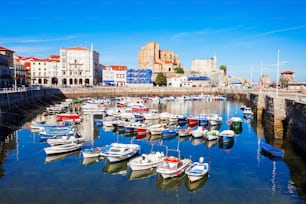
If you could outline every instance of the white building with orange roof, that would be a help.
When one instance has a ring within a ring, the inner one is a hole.
[[[103,83],[104,85],[119,86],[126,86],[126,78],[127,66],[111,65],[112,66],[107,66],[103,67]]]
[[[20,57],[19,60],[22,65],[23,63],[23,65],[26,69],[26,80],[25,84],[28,85],[30,85],[32,83],[31,78],[31,61],[36,60],[38,60],[38,58],[34,57]]]
[[[188,82],[188,77],[186,75],[182,74],[167,74],[167,86],[172,87],[191,87],[192,85],[192,84],[189,80]]]
[[[58,83],[62,86],[91,86],[95,85],[99,83],[99,53],[93,50],[93,48],[90,49],[78,46],[76,47],[66,48],[60,49],[60,65],[57,73],[57,77]]]
[[[30,67],[31,71],[31,84],[33,85],[50,86],[59,84],[57,79],[59,71],[60,63],[59,56],[57,55],[51,55],[51,56],[45,59],[40,59],[34,58],[36,59],[31,59],[30,63],[31,63]]]

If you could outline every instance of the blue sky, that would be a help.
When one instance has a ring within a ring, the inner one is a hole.
[[[295,72],[295,77],[298,82],[306,82],[306,0],[280,0],[276,1],[262,0],[253,1],[235,0],[222,1],[218,0],[124,0],[102,0],[98,1],[88,0],[63,1],[49,0],[32,1],[11,0],[1,2],[0,25],[0,45],[15,50],[18,55],[44,58],[52,54],[59,54],[60,48],[79,46],[89,47],[93,42],[94,49],[100,53],[100,63],[107,65],[126,65],[130,68],[136,68],[138,64],[138,51],[146,43],[151,41],[160,42],[160,49],[171,50],[178,54],[186,69],[190,69],[192,58],[211,58],[216,52],[219,66],[223,64],[227,66],[229,75],[238,76],[258,81],[260,74],[260,63],[264,65],[261,73],[269,75],[272,81],[276,81],[277,71],[277,50],[280,49],[280,62],[286,61],[286,64],[281,63],[279,71],[291,70]]]

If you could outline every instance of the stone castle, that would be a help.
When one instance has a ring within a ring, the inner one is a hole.
[[[179,57],[173,51],[167,50],[160,50],[159,45],[159,43],[155,42],[149,42],[139,50],[138,55],[138,67],[141,69],[152,69],[153,73],[157,73],[161,72],[166,74],[168,73],[172,73],[176,70],[175,69],[179,67],[184,68],[180,61]]]

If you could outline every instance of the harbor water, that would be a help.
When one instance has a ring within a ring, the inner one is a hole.
[[[278,147],[285,151],[285,159],[275,160],[262,154],[259,145],[261,141],[266,141],[265,132],[254,120],[242,120],[242,131],[234,137],[232,141],[226,144],[216,141],[207,142],[203,139],[195,139],[191,136],[186,138],[175,137],[165,138],[148,135],[141,137],[120,132],[115,129],[107,129],[95,126],[94,119],[103,117],[99,115],[83,115],[83,122],[77,127],[86,141],[82,149],[106,145],[114,142],[139,144],[141,148],[140,154],[150,152],[152,148],[163,151],[166,145],[169,149],[179,150],[180,155],[198,162],[200,157],[204,157],[204,161],[209,163],[210,167],[208,175],[202,179],[191,184],[185,174],[171,179],[164,179],[152,169],[143,171],[134,172],[129,169],[126,161],[111,164],[104,158],[85,160],[79,151],[47,157],[43,149],[49,145],[40,139],[39,134],[31,132],[29,121],[7,138],[2,150],[0,160],[1,167],[0,188],[0,203],[91,203],[168,203],[304,203],[305,199],[303,185],[306,181],[306,172],[305,161],[301,158],[291,149],[290,144],[280,142]],[[228,129],[228,118],[235,116],[243,118],[243,114],[240,109],[241,103],[229,101],[208,102],[192,101],[182,102],[172,101],[161,104],[155,104],[148,102],[149,106],[162,112],[166,111],[175,114],[191,115],[205,113],[218,113],[223,119],[220,130]],[[52,116],[45,116],[41,115],[36,116],[35,121],[46,120],[52,120]]]

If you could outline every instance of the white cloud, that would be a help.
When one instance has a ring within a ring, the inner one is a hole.
[[[21,37],[4,38],[0,38],[0,44],[11,43],[39,43],[48,42],[61,41],[75,39],[81,37],[81,36],[76,35],[73,35],[69,36],[65,36],[56,38],[52,38],[44,37],[46,38],[39,37],[39,38]]]
[[[297,26],[285,28],[281,29],[275,30],[270,31],[257,34],[256,36],[262,36],[269,35],[277,33],[288,32],[286,31],[296,30],[305,29],[306,27],[306,25],[301,25],[303,26]]]

